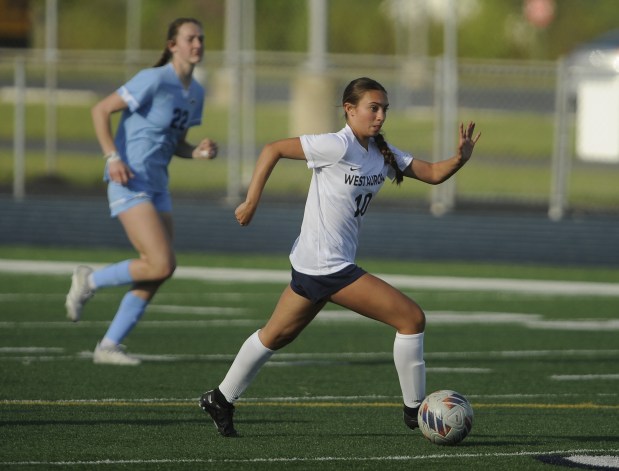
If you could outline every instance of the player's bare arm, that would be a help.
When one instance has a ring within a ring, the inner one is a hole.
[[[285,158],[299,160],[305,160],[305,156],[302,148],[300,139],[295,137],[281,140],[270,143],[264,146],[258,158],[247,192],[246,200],[237,207],[235,211],[236,218],[240,225],[244,226],[249,224],[256,210],[266,183],[277,163],[281,158]]]
[[[111,126],[111,115],[119,111],[126,109],[128,106],[118,93],[114,92],[93,106],[91,113],[94,128],[97,139],[105,156],[115,155],[116,151],[113,134]],[[127,165],[116,157],[108,162],[108,170],[111,181],[126,185],[130,179],[134,177],[133,173]]]
[[[429,162],[419,159],[414,159],[404,172],[405,176],[416,179],[429,184],[435,185],[444,182],[457,172],[460,168],[466,164],[471,157],[475,146],[481,135],[479,132],[474,137],[475,123],[470,121],[466,128],[462,122],[459,128],[459,141],[456,155],[448,159],[437,162]]]

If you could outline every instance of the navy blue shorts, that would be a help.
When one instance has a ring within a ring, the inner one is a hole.
[[[291,289],[299,295],[309,299],[312,303],[317,304],[326,300],[333,294],[351,284],[365,274],[366,271],[354,264],[352,264],[339,271],[328,275],[309,275],[301,273],[292,268],[292,279],[290,285]]]

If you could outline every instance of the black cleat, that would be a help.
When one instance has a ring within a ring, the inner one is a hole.
[[[414,429],[419,427],[418,419],[418,415],[419,407],[413,408],[404,406],[403,411],[403,418],[405,425],[411,429]]]
[[[220,434],[225,437],[237,437],[239,433],[234,429],[233,420],[234,406],[225,400],[222,393],[217,389],[208,391],[202,395],[199,401],[199,404],[202,409],[209,414]]]

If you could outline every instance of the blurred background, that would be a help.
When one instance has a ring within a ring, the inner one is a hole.
[[[464,232],[486,230],[465,257],[543,261],[618,263],[614,242],[619,234],[615,221],[619,208],[619,12],[617,0],[174,0],[0,0],[0,243],[77,244],[105,245],[126,243],[108,218],[102,177],[103,163],[91,124],[90,106],[116,89],[140,69],[152,65],[163,51],[168,23],[180,16],[194,16],[203,22],[206,52],[196,76],[208,90],[202,127],[190,130],[190,141],[209,136],[220,142],[220,157],[213,162],[174,161],[169,169],[178,222],[189,233],[199,224],[227,218],[243,194],[260,148],[271,140],[303,134],[336,131],[344,124],[340,102],[342,90],[349,81],[362,75],[377,79],[388,89],[391,107],[385,130],[387,141],[425,160],[438,160],[454,154],[459,122],[473,120],[483,134],[470,164],[451,181],[436,188],[409,181],[400,188],[387,183],[376,203],[389,212],[390,221],[379,220],[376,231],[385,224],[400,224],[403,211],[414,216],[412,224],[424,227],[431,223],[441,233],[427,233],[428,241],[447,241],[455,226]],[[181,247],[220,250],[288,250],[296,235],[311,172],[294,162],[282,162],[268,183],[264,227],[258,227],[250,245],[225,231],[215,239],[178,239]],[[444,258],[464,256],[441,247],[439,251]],[[403,251],[382,249],[386,255],[401,256]]]

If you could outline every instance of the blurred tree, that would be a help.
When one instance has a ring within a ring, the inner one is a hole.
[[[205,50],[221,50],[223,46],[223,39],[225,4],[224,0],[176,0],[172,3],[168,0],[142,0],[142,48],[147,49],[163,50],[169,23],[179,17],[194,17],[202,22],[205,36]]]
[[[270,51],[287,51],[302,52],[307,49],[308,24],[307,0],[256,0],[256,49]]]
[[[126,45],[127,0],[58,0],[58,48],[63,49],[124,49]],[[223,46],[223,19],[225,4],[223,0],[176,0],[172,2],[165,0],[141,0],[141,48],[156,50],[163,49],[169,23],[179,16],[192,16],[201,20],[204,27],[206,49],[221,50]],[[34,30],[33,47],[42,49],[45,45],[45,0],[31,0],[32,15],[35,26]]]
[[[539,29],[528,23],[523,13],[524,0],[475,0],[475,12],[459,23],[459,56],[470,58],[505,59],[541,59],[552,60],[572,50],[579,44],[619,26],[619,0],[555,0],[555,13],[553,21],[545,28]],[[394,54],[396,47],[396,26],[392,17],[384,7],[385,0],[328,0],[329,16],[329,52],[338,53]],[[59,9],[58,44],[59,49],[124,49],[126,44],[126,0],[57,0]],[[163,49],[168,23],[178,16],[195,16],[204,23],[207,50],[221,50],[223,46],[225,0],[142,0],[141,45],[142,49]],[[307,0],[256,0],[256,48],[260,50],[287,51],[304,51],[307,46]],[[33,22],[33,48],[44,48],[45,0],[30,0]],[[432,56],[442,53],[442,24],[435,16],[425,30],[428,54]],[[427,0],[432,4],[438,4],[443,0]]]
[[[395,25],[381,8],[382,0],[329,0],[329,51],[335,53],[348,53],[352,51],[365,54],[395,54]]]
[[[576,45],[588,41],[605,32],[619,27],[619,2],[615,0],[557,0],[556,15],[555,21],[549,28],[552,34],[548,35],[549,47],[549,55],[554,58],[572,51]]]
[[[57,0],[58,10],[58,38],[57,43],[59,49],[119,49],[125,47],[125,18],[126,4],[125,0],[92,1],[86,2],[78,0]],[[33,48],[45,48],[45,22],[46,0],[30,0],[34,25]]]
[[[514,19],[519,17],[523,0],[479,0],[479,9],[476,15],[472,17],[465,23],[461,23],[459,27],[459,53],[460,57],[479,58],[523,58],[519,49],[509,37],[509,28]]]

